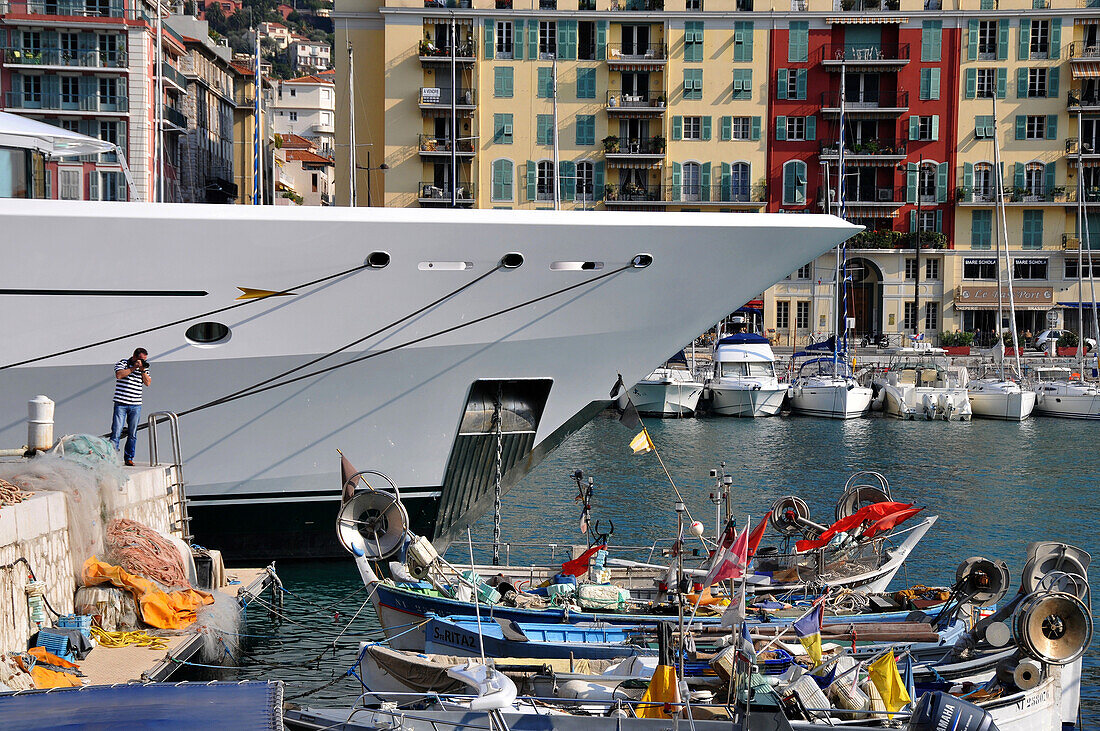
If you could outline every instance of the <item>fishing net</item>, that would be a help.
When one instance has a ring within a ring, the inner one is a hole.
[[[214,602],[199,609],[196,621],[193,627],[198,630],[203,639],[202,656],[205,662],[227,665],[235,663],[240,654],[240,635],[241,609],[236,599],[228,594],[218,591],[212,591]]]
[[[157,532],[138,522],[126,519],[118,519],[108,522],[105,542],[107,560],[131,573],[153,580],[167,589],[190,588],[182,555],[176,546]]]

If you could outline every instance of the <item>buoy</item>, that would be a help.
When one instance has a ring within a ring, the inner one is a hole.
[[[703,534],[705,529],[703,523],[699,521],[693,521],[690,526],[690,532],[696,537],[701,537]]]

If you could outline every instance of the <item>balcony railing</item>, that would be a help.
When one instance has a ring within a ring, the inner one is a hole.
[[[845,99],[845,111],[873,110],[877,109],[890,110],[907,109],[909,105],[909,91],[881,91],[876,94],[861,95],[858,99]],[[840,104],[840,92],[822,92],[821,97],[821,106],[825,109],[832,109],[839,110]]]
[[[905,232],[889,230],[882,230],[874,231],[868,230],[856,234],[845,243],[847,247],[853,249],[915,249],[919,239],[921,249],[939,249],[946,248],[947,242],[947,236],[943,233],[931,231],[915,232]]]
[[[608,90],[607,95],[607,109],[641,110],[648,109],[656,111],[663,111],[665,107],[665,96],[663,90],[652,90],[640,92],[624,92],[620,90]]]
[[[631,11],[652,12],[664,10],[664,0],[613,0],[609,8],[611,11]]]
[[[1100,0],[1078,0],[1079,7],[1090,8],[1100,8]]]
[[[845,205],[850,206],[854,205],[863,206],[879,205],[884,206],[900,206],[906,201],[906,191],[904,186],[895,187],[874,185],[875,186],[849,184],[845,189],[846,194]],[[824,201],[825,188],[819,188],[817,200],[820,202]]]
[[[605,187],[604,197],[605,203],[616,204],[672,203],[685,204],[700,203],[761,206],[766,203],[765,187],[761,185],[755,186],[724,186],[719,182],[709,185],[651,185],[643,188],[635,184],[619,185],[609,185]]]
[[[1093,43],[1087,44],[1083,41],[1075,41],[1070,44],[1069,49],[1069,57],[1072,59],[1086,60],[1093,59],[1100,59],[1100,43]]]
[[[128,112],[128,98],[121,96],[102,98],[95,96],[81,96],[74,98],[66,98],[59,94],[34,94],[23,92],[7,92],[5,96],[7,107],[16,109],[97,112]]]
[[[827,63],[834,63],[847,62],[855,64],[862,63],[878,63],[885,62],[904,63],[910,60],[910,44],[898,44],[868,43],[866,44],[829,44],[823,47],[821,54],[821,61]]]
[[[451,198],[451,188],[450,184],[438,185],[433,182],[421,182],[419,186],[419,202],[440,205],[449,205]],[[457,202],[461,205],[471,205],[475,198],[475,188],[473,184],[462,182],[455,190]]]
[[[472,8],[472,0],[425,0],[424,7],[429,8],[453,8],[468,9]]]
[[[880,157],[905,157],[907,153],[907,146],[905,142],[883,139],[877,139],[862,143],[845,143],[845,155],[855,157],[867,156]],[[838,157],[838,145],[834,142],[820,142],[820,154],[824,157]]]
[[[180,111],[170,106],[165,105],[162,108],[165,121],[182,129],[187,129],[188,125],[186,115]]]
[[[607,44],[607,59],[610,63],[619,62],[630,62],[663,61],[667,60],[667,46],[663,43],[650,43],[645,45],[633,44]]]
[[[1100,149],[1097,145],[1098,141],[1094,139],[1086,139],[1083,148],[1080,152],[1086,157],[1100,154]],[[1066,155],[1077,155],[1079,151],[1078,146],[1079,138],[1076,137],[1066,138],[1065,145]]]
[[[1100,107],[1100,94],[1094,93],[1083,95],[1079,90],[1069,90],[1067,98],[1067,105],[1069,109],[1084,109]]]
[[[438,46],[428,40],[422,40],[419,45],[419,56],[422,61],[437,63],[438,62],[449,62],[451,55],[451,48],[449,44]],[[457,62],[471,63],[476,57],[476,45],[470,38],[464,42],[456,43],[455,48],[455,58]]]
[[[891,12],[899,10],[900,6],[900,0],[834,0],[833,12]]]
[[[165,62],[161,62],[161,72],[163,77],[186,91],[187,86],[187,80],[186,76],[175,68]]]
[[[450,107],[452,102],[452,88],[425,87],[420,89],[420,106],[425,107]],[[460,89],[454,90],[455,106],[461,108],[473,108],[476,104],[476,94],[474,89]]]
[[[421,134],[418,137],[419,152],[431,154],[433,153],[442,155],[445,154],[449,155],[451,148],[451,142],[449,138],[445,137],[437,137],[433,135]],[[457,152],[458,156],[471,155],[474,153],[473,140],[459,140],[458,145]]]
[[[1025,204],[1047,202],[1057,203],[1075,201],[1077,192],[1062,186],[1053,186],[1034,189],[1010,187],[1003,188],[1003,198],[1006,203],[1021,203]],[[956,197],[959,202],[982,205],[992,205],[996,203],[996,190],[992,188],[968,188],[960,185],[956,189]]]
[[[137,11],[126,12],[123,0],[1,0],[0,5],[0,13],[10,13],[35,15],[118,18],[129,17],[137,19],[139,16]]]
[[[4,48],[4,62],[11,65],[80,67],[87,68],[116,68],[125,69],[128,64],[127,54],[122,51],[100,51],[95,49],[73,50],[65,50],[57,48],[29,49],[22,48]]]
[[[628,156],[637,155],[664,156],[666,148],[666,141],[664,137],[657,136],[650,138],[627,138],[609,139],[605,143],[605,152],[607,156]]]

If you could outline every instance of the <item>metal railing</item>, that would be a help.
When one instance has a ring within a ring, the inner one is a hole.
[[[1067,202],[1074,201],[1076,197],[1076,190],[1070,190],[1063,186],[1053,186],[1034,189],[1011,187],[1005,187],[1002,192],[1005,203]],[[958,186],[956,190],[956,198],[961,203],[992,204],[996,203],[997,196],[994,188],[981,188],[975,189]]]
[[[128,112],[128,99],[124,96],[118,96],[102,99],[96,95],[67,98],[57,93],[42,93],[36,94],[25,92],[7,92],[5,98],[7,107],[16,109],[33,110],[39,109],[65,111],[108,112]]]
[[[889,139],[876,139],[861,143],[846,143],[845,148],[845,156],[883,156],[904,157],[907,153],[907,143]],[[820,155],[828,157],[838,157],[838,145],[834,142],[824,142],[820,142]]]
[[[834,0],[833,12],[891,12],[899,10],[900,6],[900,0]]]
[[[667,44],[651,42],[647,44],[607,44],[607,60],[611,62],[628,61],[629,62],[667,60]]]
[[[420,182],[418,198],[423,202],[431,202],[445,204],[449,202],[451,197],[451,188],[449,184],[438,185],[434,182]],[[461,182],[456,189],[456,199],[463,203],[471,203],[475,198],[475,186],[471,183]]]
[[[1099,140],[1094,138],[1084,140],[1083,155],[1088,156],[1100,154],[1100,147],[1098,147]],[[1075,137],[1066,138],[1065,145],[1066,154],[1070,155],[1074,155],[1078,154],[1078,146],[1079,138]]]
[[[666,143],[664,137],[654,137],[652,138],[620,138],[616,141],[610,141],[605,150],[605,155],[665,155]]]
[[[116,68],[125,69],[128,64],[127,54],[123,51],[102,51],[94,49],[71,50],[56,48],[33,49],[9,47],[4,49],[4,63],[15,65],[45,65],[92,68]]]
[[[425,134],[418,134],[418,143],[419,151],[424,152],[428,152],[449,153],[451,149],[451,142],[449,138]],[[460,154],[465,153],[472,154],[474,149],[472,140],[459,140],[457,152]]]
[[[451,45],[436,46],[433,42],[423,39],[420,43],[418,52],[421,60],[441,61],[449,61],[451,56]],[[476,58],[476,46],[470,38],[465,41],[455,45],[455,55],[456,61],[469,62]]]
[[[452,88],[422,87],[420,91],[419,103],[423,106],[446,107],[451,106]],[[460,107],[474,107],[476,103],[476,90],[460,88],[454,91],[455,97],[455,106]]]
[[[664,0],[617,0],[608,7],[612,11],[639,11],[643,12],[650,11],[664,11]]]
[[[849,185],[845,187],[846,194],[845,205],[870,205],[874,204],[887,205],[902,205],[906,199],[906,186],[895,187],[882,185],[869,186],[863,185]],[[824,195],[825,189],[819,187],[817,201],[825,200]]]
[[[161,62],[161,73],[164,78],[170,80],[177,85],[186,90],[188,81],[185,75],[170,65],[166,62]]]
[[[1091,43],[1087,44],[1083,41],[1074,41],[1069,46],[1069,57],[1072,59],[1100,59],[1100,43]],[[1100,5],[1095,6],[1100,8]]]
[[[651,90],[647,91],[626,93],[620,90],[608,90],[607,95],[607,105],[608,109],[615,108],[633,109],[650,108],[662,110],[666,107],[664,90]]]
[[[166,121],[182,129],[187,129],[188,125],[186,115],[182,112],[170,106],[166,105],[162,107],[164,118]]]
[[[1094,93],[1083,95],[1080,90],[1069,90],[1067,97],[1067,106],[1072,109],[1078,107],[1086,108],[1093,107],[1100,107],[1100,94]]]
[[[845,99],[845,107],[847,111],[857,111],[863,109],[905,109],[909,107],[909,91],[881,91],[876,94],[868,94],[856,99]],[[839,109],[840,105],[840,93],[829,91],[821,94],[821,104],[822,108]]]
[[[824,62],[836,61],[854,62],[905,61],[910,60],[910,44],[866,43],[868,44],[828,44],[822,48],[820,60]]]
[[[723,185],[719,181],[708,185],[696,184],[664,185],[651,185],[644,188],[633,184],[623,185],[609,185],[605,187],[604,200],[608,203],[642,203],[655,202],[688,204],[697,203],[762,204],[766,201],[764,186],[737,186]]]
[[[178,416],[174,412],[161,411],[150,413],[147,418],[147,427],[149,443],[150,467],[159,466],[158,436],[157,427],[159,423],[167,421],[169,425],[169,433],[172,451],[172,462],[168,464],[169,476],[168,494],[170,499],[170,512],[175,512],[175,520],[172,528],[178,531],[183,540],[189,545],[193,537],[190,532],[190,519],[188,511],[183,465],[182,451],[179,436]]]
[[[82,17],[118,18],[128,17],[134,19],[141,19],[138,11],[127,12],[121,0],[7,0],[0,4],[0,13],[23,13],[31,15],[69,16]]]

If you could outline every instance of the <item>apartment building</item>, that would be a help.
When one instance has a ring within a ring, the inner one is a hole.
[[[299,135],[290,134],[280,137],[281,144],[276,150],[277,186],[280,192],[274,200],[276,205],[308,205],[313,206],[332,205],[333,177],[334,162],[331,157],[321,154],[315,142]]]
[[[335,128],[335,84],[330,80],[312,74],[288,80],[275,81],[271,103],[272,126],[275,133],[300,135],[315,142],[322,154],[331,155],[334,148]]]
[[[339,0],[336,48],[353,48],[358,188],[369,174],[375,201],[391,205],[638,210],[770,211],[792,214],[831,211],[866,227],[849,245],[847,312],[859,333],[929,334],[958,329],[994,330],[996,277],[994,134],[999,140],[1008,208],[1007,226],[1021,330],[1066,321],[1065,312],[1076,308],[1076,256],[1084,236],[1075,220],[1079,182],[1090,205],[1100,200],[1100,137],[1095,126],[1100,118],[1100,8],[1089,0],[957,0],[946,8],[931,0],[469,0],[442,11],[432,0]],[[764,292],[765,325],[777,338],[795,344],[834,328],[835,257],[830,253]],[[348,112],[340,108],[336,167],[341,180],[349,174]],[[348,54],[336,53],[338,86],[348,83]],[[844,137],[844,195],[838,195],[839,143]]]
[[[327,42],[315,41],[303,37],[295,36],[293,41],[287,49],[288,59],[295,71],[304,74],[325,70],[331,67],[331,48]]]

